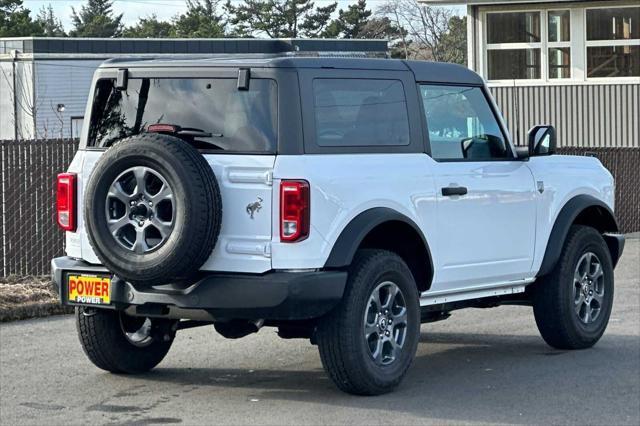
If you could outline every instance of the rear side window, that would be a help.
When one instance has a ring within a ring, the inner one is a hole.
[[[461,86],[419,85],[425,111],[431,149],[432,159],[455,160],[459,159],[471,161],[511,158],[511,152],[495,116],[481,88],[477,87]]]
[[[316,138],[317,144],[324,147],[373,146],[409,145],[409,123],[406,100],[403,86],[400,80],[352,79],[314,79],[313,86]]]
[[[98,147],[108,147],[119,139],[147,131],[149,126],[155,124],[167,124],[190,130],[185,131],[198,148],[235,152],[275,152],[277,128],[277,86],[273,79],[252,79],[248,91],[237,90],[237,79],[149,78],[145,79],[130,79],[126,90],[115,89],[115,79],[98,80],[93,105],[88,145]]]

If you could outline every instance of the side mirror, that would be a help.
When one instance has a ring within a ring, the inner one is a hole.
[[[516,155],[519,160],[528,160],[530,157],[530,153],[528,147],[518,146],[515,147],[516,153]]]
[[[528,133],[528,148],[530,156],[553,155],[556,151],[556,135],[554,126],[544,125],[538,125],[530,129]]]

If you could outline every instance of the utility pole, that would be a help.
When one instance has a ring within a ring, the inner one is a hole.
[[[18,141],[18,104],[16,86],[17,82],[16,71],[16,64],[18,52],[16,49],[11,51],[12,63],[12,83],[13,87],[11,89],[13,93],[13,99],[14,133],[14,140]]]

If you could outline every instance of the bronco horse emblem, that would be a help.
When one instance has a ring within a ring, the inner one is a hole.
[[[247,214],[249,214],[251,219],[254,219],[254,213],[261,211],[263,199],[259,197],[257,197],[258,201],[251,203],[247,205],[246,210]]]

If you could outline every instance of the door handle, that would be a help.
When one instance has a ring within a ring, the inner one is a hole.
[[[468,191],[466,187],[459,186],[461,187],[444,187],[441,189],[443,197],[444,196],[451,196],[462,195],[466,195]]]

